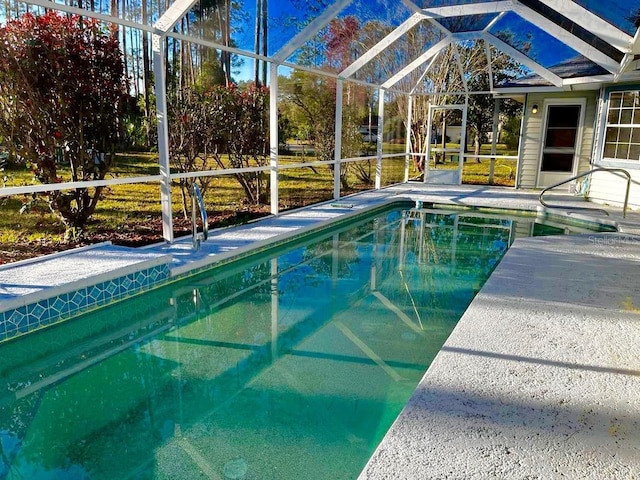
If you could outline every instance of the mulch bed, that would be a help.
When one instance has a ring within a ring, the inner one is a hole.
[[[138,247],[162,242],[162,226],[161,219],[148,219],[143,222],[135,223],[131,222],[116,231],[107,231],[99,228],[92,228],[89,234],[80,239],[65,242],[61,239],[50,238],[33,241],[26,240],[9,243],[0,243],[0,265],[26,259],[37,257],[86,245],[109,241],[116,245]],[[225,213],[209,217],[209,228],[211,229],[240,224],[268,215],[267,211],[260,210],[254,211],[245,211]],[[174,218],[174,237],[178,237],[191,234],[191,222],[182,218]]]

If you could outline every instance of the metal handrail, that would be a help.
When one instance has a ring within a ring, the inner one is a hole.
[[[199,186],[193,182],[192,187],[192,242],[194,250],[199,250],[201,242],[207,240],[208,236],[208,217]],[[199,207],[203,228],[202,234],[197,232],[197,216],[196,211]]]
[[[623,209],[623,218],[626,218],[631,181],[631,176],[627,170],[616,168],[597,167],[591,170],[544,188],[539,195],[539,200],[542,205],[547,208],[558,208],[584,210],[591,210],[603,212],[607,215],[610,215],[606,210],[602,209],[587,207],[565,206],[552,206],[546,203],[543,199],[543,195],[548,191],[559,186],[569,183],[583,177],[590,175],[595,172],[600,171],[604,171],[612,173],[616,172],[624,174],[627,178],[627,185]]]

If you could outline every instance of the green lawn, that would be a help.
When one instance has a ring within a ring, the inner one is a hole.
[[[86,242],[111,240],[115,243],[138,245],[162,240],[159,183],[141,183],[137,184],[112,186],[105,190],[104,196],[86,230]],[[44,199],[37,199],[30,210],[20,213],[23,204],[33,197],[25,195],[0,199],[0,262],[19,259],[64,248],[60,241],[65,229],[50,211]],[[327,165],[282,170],[280,175],[279,201],[281,210],[299,207],[331,199],[333,195],[333,172]],[[205,199],[212,227],[244,222],[252,218],[268,214],[270,207],[249,205],[238,182],[231,176],[214,178]],[[156,175],[159,171],[156,154],[120,154],[110,176],[119,177]],[[343,195],[373,188],[376,161],[363,160],[342,166],[347,169],[348,187],[341,190]],[[463,183],[487,184],[489,161],[484,159],[480,164],[472,160],[464,164]],[[404,157],[385,160],[382,176],[383,186],[400,182],[404,179]],[[515,174],[515,161],[498,159],[495,166],[494,183],[501,185],[512,185]],[[29,185],[38,183],[26,168],[14,168],[3,172],[5,186]],[[183,218],[180,189],[173,187],[173,209],[177,235],[188,233],[191,223]],[[313,157],[299,153],[280,157],[281,164],[286,164],[315,161]],[[385,144],[384,153],[402,153],[405,146],[396,144]],[[411,165],[409,178],[419,178],[419,173]],[[456,168],[451,164],[443,164],[437,168]],[[61,176],[66,177],[69,173],[63,171]]]

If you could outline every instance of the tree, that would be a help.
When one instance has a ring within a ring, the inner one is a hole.
[[[482,95],[472,95],[469,100],[468,115],[467,123],[473,137],[474,145],[474,155],[480,155],[480,145],[487,140],[487,134],[492,130],[494,103],[493,95],[484,94]],[[486,68],[486,56],[483,43],[477,42],[475,44],[463,48],[461,54],[466,61],[468,68],[473,74],[467,81],[468,89],[472,91],[489,91],[490,87],[488,75],[483,73],[483,69]],[[492,68],[495,82],[499,84],[515,77],[521,72],[521,68],[510,56],[498,53],[492,48]],[[506,98],[501,101],[501,113],[508,118],[519,115],[519,103],[511,99]]]
[[[220,143],[217,136],[220,132],[212,129],[211,121],[204,95],[196,89],[184,88],[180,97],[174,95],[170,99],[168,111],[169,117],[169,131],[170,159],[172,170],[182,172],[204,171],[209,169],[209,156],[217,153],[215,149],[216,145]],[[191,188],[196,179],[190,178],[182,178],[177,181],[181,194],[183,217],[188,220],[190,211],[188,201],[191,197]],[[204,197],[213,178],[213,177],[200,177],[200,186]]]
[[[514,116],[508,117],[504,123],[502,134],[502,140],[506,145],[509,149],[515,149],[518,147],[520,130],[522,116],[521,111],[518,115]]]
[[[311,141],[317,158],[322,161],[330,161],[334,159],[335,139],[336,80],[327,76],[321,76],[302,71],[294,71],[291,77],[280,77],[280,102],[284,105],[283,114],[286,115],[301,137]],[[340,72],[358,57],[360,24],[355,17],[348,16],[343,19],[333,19],[321,34],[322,42],[312,42],[302,49],[298,58],[301,63],[314,66],[319,60],[323,69],[333,72]],[[368,104],[366,88],[346,81],[343,95],[342,122],[342,157],[355,157],[361,154],[363,146],[362,135],[358,132],[361,119],[367,114],[364,106]],[[349,173],[353,171],[363,182],[371,181],[370,171],[357,162],[344,163],[340,173],[341,185],[347,189]],[[328,167],[333,170],[334,165]]]
[[[98,21],[50,12],[42,16],[27,14],[16,20],[9,21],[0,31],[0,134],[21,159],[31,166],[37,179],[48,184],[69,180],[73,182],[104,179],[113,162],[118,141],[119,122],[127,92],[126,80],[123,71],[123,59],[116,36],[104,29]],[[59,217],[66,227],[66,239],[72,234],[79,234],[94,211],[104,187],[84,188],[46,193],[50,210]],[[67,178],[59,171],[62,164],[69,164],[70,173]]]
[[[269,150],[269,92],[268,88],[251,85],[246,89],[241,91],[232,85],[223,92],[226,102],[218,102],[214,92],[212,102],[220,115],[227,116],[228,121],[227,134],[227,148],[230,163],[232,168],[262,167],[267,165],[268,158],[266,154]],[[234,175],[243,189],[249,202],[255,205],[266,202],[269,194],[267,177],[261,172],[257,173],[238,173]],[[223,90],[219,88],[218,93]]]
[[[206,90],[195,87],[184,89],[180,97],[172,95],[169,106],[170,132],[169,136],[172,168],[184,172],[204,171],[217,167],[221,169],[234,168],[261,167],[267,165],[269,94],[268,89],[251,85],[242,91],[234,85],[229,86],[215,85]],[[266,176],[261,173],[235,173],[234,176],[242,188],[249,203],[258,204],[266,201],[268,194],[268,182]],[[188,216],[187,200],[194,179],[180,179],[179,184],[182,194],[184,216]],[[202,177],[200,183],[204,194],[213,177]]]
[[[298,130],[308,132],[318,159],[322,161],[329,161],[333,160],[335,145],[334,141],[335,127],[335,80],[329,77],[319,76],[303,71],[294,71],[290,77],[281,77],[279,83],[281,99],[296,108],[291,113],[294,124],[298,125]]]
[[[414,97],[413,112],[410,131],[413,151],[425,153],[426,149],[427,126],[429,105],[464,104],[464,95],[447,93],[464,91],[464,85],[458,68],[452,68],[451,65],[456,65],[458,56],[464,72],[468,91],[485,92],[490,91],[485,45],[483,41],[473,41],[454,47],[450,46],[441,52],[436,63],[432,67],[424,80],[427,89],[439,93]],[[494,100],[491,94],[469,95],[469,107],[467,113],[467,123],[474,145],[474,153],[478,156],[481,144],[492,127],[494,104]],[[499,84],[522,73],[521,66],[509,56],[490,47],[494,84]],[[502,103],[502,114],[507,116],[516,115],[518,110],[517,102],[506,98]],[[454,112],[444,111],[433,116],[433,124],[438,125],[453,120]],[[424,171],[424,156],[413,156],[414,167],[419,171]],[[406,118],[406,98],[398,98],[398,105],[402,118]],[[528,52],[528,44],[518,46],[522,51]],[[417,81],[415,72],[409,83]],[[511,41],[502,34],[502,38]],[[446,139],[443,134],[442,141]]]
[[[201,0],[196,7],[197,21],[193,24],[193,28],[200,31],[199,34],[207,38],[211,38],[225,46],[234,46],[231,37],[233,11],[239,9],[238,5],[230,0]],[[232,56],[230,52],[221,49],[219,56],[215,50],[207,49],[202,52],[201,65],[207,65],[215,71],[222,74],[222,82],[228,87],[233,83],[232,76]],[[213,83],[219,83],[218,78]]]

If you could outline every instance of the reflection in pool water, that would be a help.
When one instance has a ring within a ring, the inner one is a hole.
[[[162,479],[229,478],[262,479],[340,479],[355,478],[399,412],[465,309],[515,237],[539,233],[563,233],[561,229],[536,224],[532,219],[421,210],[394,210],[336,231],[323,232],[303,245],[284,247],[272,255],[234,262],[0,346],[0,478],[59,479]]]

